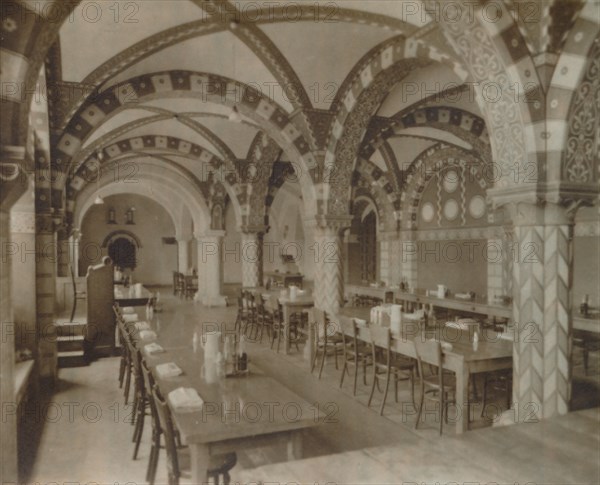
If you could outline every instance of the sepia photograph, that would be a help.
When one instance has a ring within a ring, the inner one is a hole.
[[[595,485],[600,483],[600,0],[0,0],[0,485]]]

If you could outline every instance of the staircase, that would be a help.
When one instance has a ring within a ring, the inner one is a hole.
[[[67,318],[55,322],[57,336],[58,368],[65,367],[84,366],[88,365],[85,347],[86,344],[85,339],[87,325],[85,321],[69,322]]]

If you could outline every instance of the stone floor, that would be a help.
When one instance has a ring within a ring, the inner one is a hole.
[[[43,393],[39,400],[30,406],[27,421],[20,438],[22,483],[72,482],[85,483],[144,483],[149,449],[149,426],[145,431],[138,459],[132,460],[133,446],[131,440],[133,428],[127,421],[132,408],[123,405],[123,396],[117,381],[118,357],[95,360],[88,367],[60,368],[58,382],[53,392]],[[430,414],[416,431],[414,427],[415,414],[410,399],[408,384],[400,384],[398,404],[390,393],[383,417],[379,415],[380,393],[376,392],[370,410],[366,405],[370,388],[359,381],[357,396],[352,396],[352,379],[346,378],[343,388],[339,388],[340,371],[335,369],[332,357],[327,360],[322,379],[310,374],[308,364],[303,357],[302,347],[288,355],[270,350],[266,336],[263,342],[249,345],[250,360],[257,366],[326,413],[329,421],[306,434],[305,441],[305,456],[309,457],[389,444],[406,447],[407,453],[418,440],[438,440],[437,418]],[[162,290],[164,312],[159,315],[160,325],[182,325],[184,315],[194,315],[203,320],[230,321],[235,309],[207,309],[192,301],[182,302],[169,295],[167,290]],[[584,376],[580,356],[576,356],[574,371],[574,405],[577,409],[598,406],[598,357],[592,354],[588,376]],[[239,454],[238,468],[248,468],[285,460],[283,450],[259,448]],[[480,417],[481,407],[477,405],[473,408],[471,428],[490,426],[493,413],[487,419]],[[163,452],[159,467],[157,483],[164,483],[167,478]],[[492,401],[505,408],[504,397],[499,394],[492,396]],[[443,439],[454,434],[452,423],[445,426]],[[180,344],[189,341],[186,330],[182,327]]]

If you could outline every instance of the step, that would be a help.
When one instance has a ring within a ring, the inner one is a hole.
[[[84,347],[83,348],[85,339],[83,335],[71,335],[67,336],[57,336],[57,346],[59,352],[66,351],[83,351]]]
[[[71,322],[65,321],[56,321],[55,323],[56,331],[58,336],[81,336],[85,335],[87,327],[87,322],[78,321]]]
[[[72,350],[68,351],[59,351],[57,355],[58,355],[58,368],[81,366],[86,366],[89,364],[83,350]]]

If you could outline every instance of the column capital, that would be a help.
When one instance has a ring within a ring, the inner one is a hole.
[[[395,230],[389,230],[387,231],[379,231],[378,233],[380,240],[386,241],[390,241],[397,240],[401,237],[399,231]]]
[[[534,202],[519,201],[507,204],[506,207],[510,215],[513,226],[529,226],[552,225],[573,225],[577,209],[582,205],[581,201],[573,201],[569,204],[559,204],[538,200]]]
[[[201,241],[207,239],[212,239],[221,238],[225,236],[226,232],[225,230],[214,230],[210,229],[212,230],[207,230],[202,233],[194,233],[195,238],[199,241]]]
[[[333,216],[321,215],[317,215],[313,218],[305,219],[305,222],[308,227],[320,229],[327,229],[338,232],[350,226],[352,222],[354,216],[348,214],[348,215]]]
[[[264,234],[268,231],[268,226],[264,225],[244,225],[240,226],[240,231],[244,234]]]

